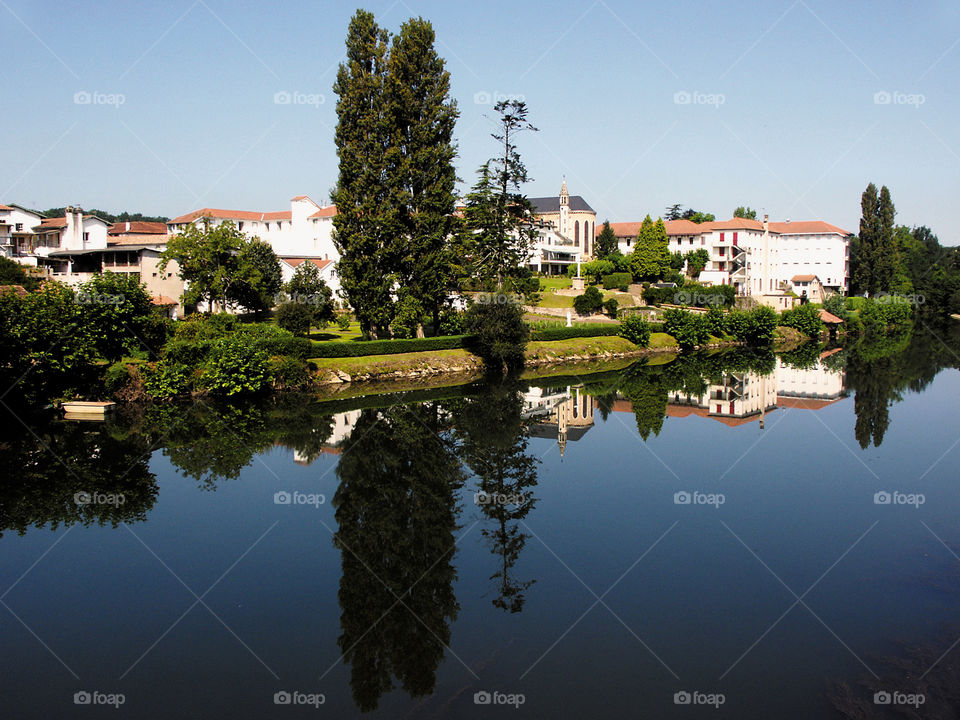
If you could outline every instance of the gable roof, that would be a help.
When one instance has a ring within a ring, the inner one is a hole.
[[[704,227],[710,230],[739,230],[737,229],[763,230],[763,222],[745,218],[738,218],[736,217],[729,220],[719,221],[712,221],[700,224]]]
[[[116,235],[133,233],[136,234],[161,234],[166,235],[168,231],[166,223],[162,222],[134,221],[112,223],[108,228],[108,235]]]
[[[545,197],[527,198],[533,207],[535,213],[539,214],[543,214],[559,212],[560,208],[560,200],[559,196],[549,196]],[[582,196],[576,195],[574,196],[569,196],[569,209],[574,212],[581,211],[596,213],[591,206],[586,202]]]
[[[279,259],[294,269],[304,262],[308,261],[314,264],[318,270],[322,270],[334,262],[328,259],[315,258],[293,257],[280,256]]]
[[[711,229],[708,223],[697,224],[689,220],[663,220],[668,236],[685,235],[698,235]],[[612,229],[617,237],[636,237],[642,226],[642,222],[622,222],[620,223],[610,223]],[[603,229],[601,224],[595,231],[595,235],[599,236]]]
[[[321,218],[334,217],[337,213],[337,209],[335,205],[331,205],[326,207],[321,208],[315,213],[309,216],[309,219]]]
[[[782,234],[838,234],[845,237],[854,234],[839,227],[823,221],[800,221],[798,222],[773,222],[769,223],[770,231]]]
[[[816,275],[810,274],[799,274],[801,275],[796,275],[791,278],[791,282],[811,282],[818,279]]]
[[[167,225],[188,223],[204,217],[223,220],[260,221],[283,220],[292,220],[292,211],[270,212],[266,213],[253,211],[230,210],[211,208],[203,208],[169,220]]]

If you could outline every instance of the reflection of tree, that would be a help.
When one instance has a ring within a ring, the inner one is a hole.
[[[479,489],[482,498],[495,501],[480,504],[481,511],[493,524],[493,528],[484,528],[482,532],[490,544],[493,552],[500,556],[500,568],[490,577],[498,582],[498,596],[493,602],[495,606],[513,613],[521,611],[525,601],[524,591],[535,581],[518,581],[510,576],[529,535],[521,531],[520,523],[534,507],[535,502],[531,490],[537,483],[536,467],[539,461],[526,453],[529,440],[529,430],[522,417],[523,397],[517,385],[508,383],[490,387],[482,397],[466,399],[458,408],[456,415],[456,428],[461,441],[461,457],[479,479]],[[497,502],[505,498],[508,502]]]
[[[39,528],[48,525],[52,530],[62,525],[117,524],[144,520],[157,497],[156,479],[148,467],[150,448],[145,437],[135,433],[128,435],[120,426],[104,423],[82,423],[55,420],[36,422],[30,430],[18,434],[19,421],[7,416],[0,419],[7,430],[0,445],[0,466],[5,469],[4,483],[0,483],[0,533],[9,528],[23,535],[30,526]],[[78,504],[75,499],[77,493],[105,496],[123,496],[122,504],[96,503]]]
[[[668,400],[668,391],[659,368],[649,368],[642,362],[632,366],[625,371],[621,379],[620,392],[631,403],[635,417],[638,431],[645,442],[652,432],[656,437],[662,428]]]
[[[434,403],[378,410],[363,410],[350,436],[342,445],[343,454],[336,471],[340,482],[333,500],[338,526],[334,544],[342,551],[342,573],[339,597],[342,610],[339,644],[346,662],[352,665],[351,682],[355,702],[364,712],[377,708],[380,696],[393,688],[392,675],[412,697],[433,693],[436,672],[450,638],[449,621],[455,618],[459,609],[452,586],[456,573],[453,563],[457,511],[455,493],[464,483],[460,464],[442,436],[440,407]]]

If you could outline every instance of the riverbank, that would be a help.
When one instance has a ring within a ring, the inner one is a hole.
[[[395,381],[412,381],[418,384],[430,384],[431,379],[443,377],[442,384],[460,384],[482,377],[485,368],[480,358],[463,349],[433,351],[341,358],[317,358],[310,361],[317,366],[317,382],[326,387],[357,383],[373,383]],[[525,352],[526,374],[549,375],[562,368],[569,372],[569,366],[586,363],[603,365],[623,360],[633,361],[642,357],[650,357],[659,364],[671,361],[681,351],[674,338],[665,333],[652,333],[649,347],[640,347],[620,336],[602,336],[551,341],[536,341],[528,343]],[[778,333],[776,346],[794,346],[801,338],[789,328],[779,328],[788,332]],[[739,342],[728,340],[714,340],[701,348],[714,350],[739,346]]]

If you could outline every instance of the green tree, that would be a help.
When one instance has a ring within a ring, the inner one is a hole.
[[[336,108],[338,117],[335,140],[339,162],[338,182],[330,197],[339,210],[334,218],[334,242],[340,254],[338,266],[342,292],[353,309],[364,335],[376,338],[388,329],[394,313],[392,291],[398,280],[396,271],[403,253],[404,233],[397,202],[400,191],[388,169],[387,151],[392,142],[384,89],[387,71],[389,33],[377,25],[372,13],[359,9],[350,21],[346,43],[346,59],[339,67],[334,89],[338,99]]]
[[[647,214],[641,225],[633,251],[629,257],[630,271],[636,280],[641,281],[647,280],[652,281],[661,278],[670,268],[671,259],[668,247],[668,239],[663,221],[659,218],[655,224]]]
[[[595,247],[595,256],[600,259],[606,258],[617,251],[618,247],[618,243],[617,238],[608,220],[604,222],[600,234],[598,235]]]
[[[283,288],[289,302],[303,306],[304,309],[297,311],[284,311],[285,315],[290,318],[301,318],[298,322],[302,326],[302,319],[306,319],[309,325],[316,325],[322,327],[335,320],[336,314],[332,291],[321,276],[319,270],[313,262],[306,260],[297,266],[290,280],[285,284]]]
[[[709,253],[705,248],[699,248],[692,251],[688,251],[684,257],[687,263],[687,275],[692,278],[697,278],[709,262],[710,258]]]
[[[80,287],[76,301],[81,304],[84,327],[99,354],[106,359],[113,361],[120,359],[125,354],[145,346],[154,354],[159,353],[160,347],[150,347],[150,317],[153,312],[151,296],[137,278],[130,275],[108,272],[95,275]]]
[[[246,236],[231,222],[212,223],[209,218],[204,218],[201,224],[192,223],[180,232],[168,238],[166,249],[161,253],[159,267],[162,272],[172,260],[177,263],[179,276],[185,282],[184,301],[187,306],[207,302],[207,312],[212,312],[216,306],[225,311],[231,298],[235,285],[243,281],[237,266],[237,258],[247,240]]]
[[[862,212],[858,236],[855,240],[852,255],[852,275],[854,290],[869,295],[874,295],[880,292],[890,292],[894,287],[894,280],[899,264],[899,256],[894,231],[895,209],[888,189],[885,185],[878,192],[874,184],[870,182],[861,197],[861,208]]]
[[[675,204],[666,208],[666,212],[665,219],[672,221],[682,219],[683,217],[682,204]]]
[[[751,208],[743,206],[739,206],[734,210],[733,217],[737,218],[741,218],[755,220],[757,219],[757,212]]]
[[[454,231],[455,188],[456,174],[453,162],[457,152],[453,139],[454,126],[459,115],[455,101],[450,96],[450,75],[435,48],[435,31],[428,21],[418,18],[404,23],[394,39],[388,62],[384,93],[391,136],[386,155],[388,182],[396,193],[390,200],[397,203],[403,253],[397,270],[400,282],[413,303],[420,305],[436,327],[439,323],[440,312],[454,283],[448,239]]]
[[[689,208],[682,214],[682,219],[686,219],[698,224],[705,222],[712,222],[716,220],[715,215],[711,213],[707,213]]]
[[[514,297],[503,293],[480,294],[466,311],[464,318],[464,329],[475,337],[471,340],[471,349],[483,359],[488,369],[502,372],[522,368],[524,364],[524,351],[529,335],[529,328],[523,320],[523,308]]]
[[[494,106],[499,129],[491,135],[501,145],[499,154],[480,167],[478,180],[467,197],[465,212],[465,244],[472,257],[475,274],[482,279],[495,280],[497,287],[501,289],[505,277],[512,271],[526,263],[537,235],[533,222],[533,208],[521,189],[530,179],[515,142],[517,135],[525,131],[538,131],[528,120],[528,109],[524,102],[517,100],[501,100]]]
[[[245,239],[235,259],[237,280],[231,284],[228,295],[231,300],[246,309],[260,315],[274,306],[276,297],[282,286],[282,273],[279,259],[270,245],[258,238]]]
[[[30,291],[35,290],[39,285],[38,278],[28,275],[23,265],[0,255],[0,285],[19,285]]]

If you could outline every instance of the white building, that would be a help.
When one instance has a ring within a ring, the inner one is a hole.
[[[336,214],[336,206],[321,206],[306,196],[301,195],[290,199],[290,211],[268,212],[203,208],[170,220],[167,224],[170,234],[179,233],[190,224],[202,224],[205,220],[215,225],[224,222],[231,222],[248,237],[257,237],[270,244],[281,261],[297,261],[294,265],[282,264],[286,281],[296,264],[305,259],[330,261],[324,267],[327,271],[324,277],[335,293],[339,290],[339,282],[334,271],[335,264],[340,258],[332,240],[333,218]]]
[[[23,257],[32,254],[34,236],[32,228],[41,222],[42,216],[38,213],[13,204],[9,205],[0,205],[0,255],[7,257],[19,256]]]
[[[64,217],[44,218],[37,213],[12,205],[0,206],[0,241],[4,246],[4,253],[21,264],[42,269],[55,274],[69,273],[68,261],[56,257],[56,253],[70,251],[74,252],[107,249],[108,223],[100,218],[92,215],[85,215],[80,208],[66,207]]]
[[[849,248],[851,233],[823,221],[770,223],[765,216],[763,221],[738,218],[696,224],[687,220],[665,221],[669,251],[685,253],[702,248],[708,251],[709,261],[697,280],[709,285],[735,285],[740,295],[750,295],[776,307],[796,275],[816,275],[825,290],[845,294],[849,291]],[[623,254],[631,253],[642,224],[638,222],[610,223],[618,239],[618,247]]]

